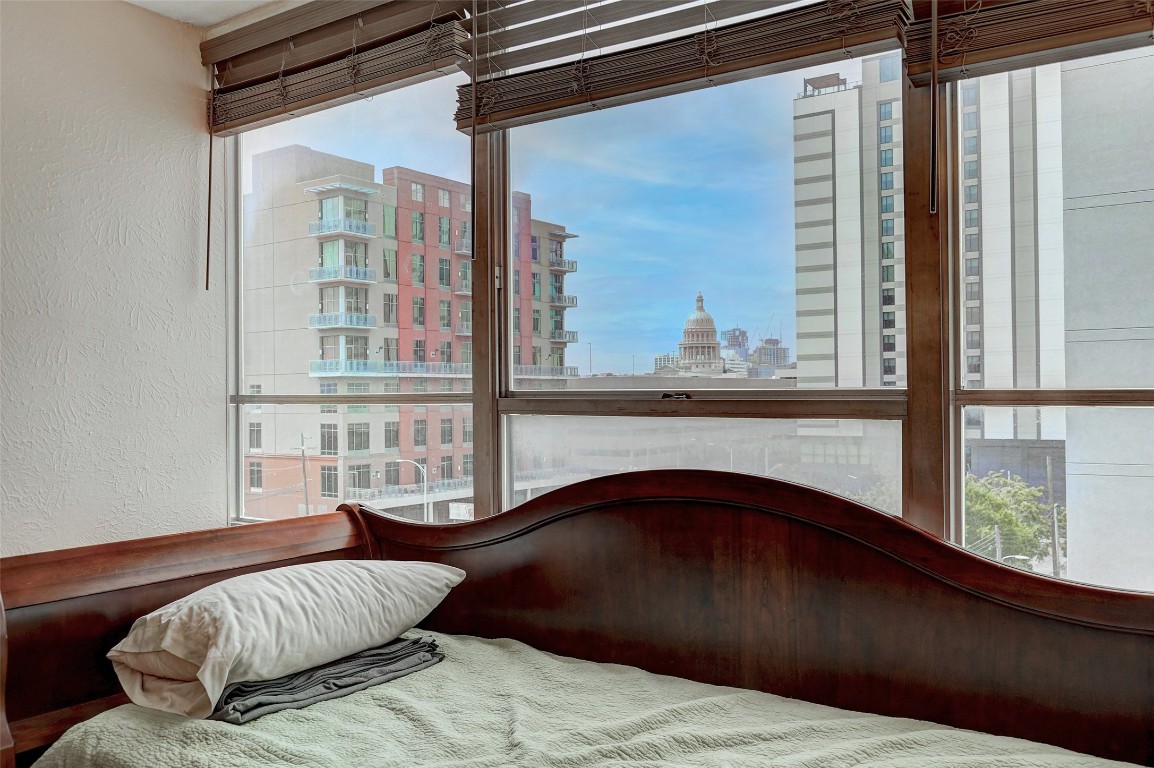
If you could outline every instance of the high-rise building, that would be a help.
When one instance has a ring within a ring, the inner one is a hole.
[[[904,334],[905,314],[901,68],[899,52],[862,60],[862,82],[851,83],[838,72],[806,79],[794,106],[795,221],[797,334],[797,382],[799,387],[854,387],[905,386],[906,378]]]
[[[383,168],[378,182],[372,165],[294,145],[252,156],[252,191],[245,198],[243,277],[245,316],[244,391],[251,394],[407,394],[469,392],[472,384],[472,199],[469,184],[402,167]],[[473,423],[469,404],[249,406],[246,421],[246,514],[259,518],[284,517],[330,510],[347,498],[416,518],[447,519],[451,510],[461,516],[471,497]],[[531,219],[531,196],[517,192],[512,242],[512,342],[519,385],[541,388],[576,372],[565,365],[565,348],[577,335],[565,328],[564,313],[577,299],[564,293],[564,276],[576,269],[576,261],[564,258],[565,227]]]

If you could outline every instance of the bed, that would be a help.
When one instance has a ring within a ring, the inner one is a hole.
[[[1154,766],[1154,595],[1095,588],[1046,579],[977,558],[886,515],[812,489],[764,478],[720,472],[659,470],[602,477],[554,491],[500,516],[452,526],[414,524],[378,516],[351,504],[335,514],[8,558],[0,562],[6,641],[0,744],[6,765],[28,762],[69,727],[126,702],[104,655],[136,617],[201,587],[234,575],[288,564],[337,559],[422,560],[454,565],[469,574],[417,628],[456,644],[458,637],[491,638],[543,652],[781,696],[845,710],[932,722],[1036,742],[1114,760]],[[444,663],[397,683],[432,684]]]

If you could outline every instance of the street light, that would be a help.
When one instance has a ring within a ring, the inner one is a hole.
[[[423,490],[423,521],[427,523],[430,522],[429,508],[428,503],[428,495],[427,470],[424,465],[416,461],[397,457],[391,460],[398,462],[404,462],[412,464],[421,470]]]

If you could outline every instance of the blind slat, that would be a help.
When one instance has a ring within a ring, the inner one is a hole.
[[[388,4],[391,0],[342,0],[342,2],[313,2],[288,10],[262,21],[251,24],[205,41],[201,43],[202,64],[211,65],[266,45],[273,44],[289,37],[309,31],[338,20],[351,17],[375,7]]]

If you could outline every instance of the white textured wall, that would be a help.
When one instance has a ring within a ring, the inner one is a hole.
[[[213,252],[213,290],[204,290],[207,156],[204,111],[205,73],[199,62],[199,30],[121,2],[29,2],[6,0],[0,4],[0,68],[2,152],[2,250],[0,349],[0,517],[0,554],[9,555],[218,526],[226,520],[225,333],[224,259],[219,247]]]

